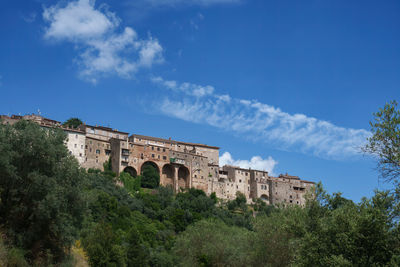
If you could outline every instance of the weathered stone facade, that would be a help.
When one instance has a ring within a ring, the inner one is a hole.
[[[267,171],[240,168],[236,166],[219,166],[219,147],[160,138],[134,134],[130,136],[127,132],[123,132],[107,127],[82,124],[78,129],[63,128],[60,122],[48,119],[38,115],[33,114],[22,116],[0,116],[2,123],[12,124],[21,119],[31,120],[39,124],[43,127],[61,127],[68,135],[66,145],[71,154],[75,156],[82,167],[87,168],[103,169],[103,164],[111,158],[112,170],[118,174],[124,171],[129,173],[134,177],[141,173],[144,166],[150,164],[160,173],[160,183],[164,186],[171,186],[177,192],[190,188],[200,189],[209,194],[214,192],[218,198],[228,200],[236,199],[237,193],[242,193],[247,199],[249,204],[254,199],[259,198],[269,204],[276,205],[304,205],[306,194],[315,183],[303,180],[296,176],[291,176],[287,174],[276,177],[270,176]]]

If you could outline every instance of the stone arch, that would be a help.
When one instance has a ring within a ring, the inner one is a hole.
[[[180,166],[178,170],[178,188],[189,188],[190,173],[188,168],[184,166]]]
[[[261,200],[262,200],[266,202],[269,202],[269,197],[267,196],[269,195],[263,194],[260,196]]]
[[[130,166],[128,166],[124,168],[124,172],[130,173],[129,174],[133,177],[137,177],[137,173],[136,169]]]
[[[147,165],[149,165],[155,168],[158,173],[159,174],[160,174],[160,170],[158,166],[155,162],[151,161],[148,161],[144,162],[141,166],[141,172],[143,171],[143,167]]]
[[[175,169],[173,165],[169,164],[165,164],[162,169],[162,177],[163,185],[166,186],[170,185],[172,186],[174,185]]]

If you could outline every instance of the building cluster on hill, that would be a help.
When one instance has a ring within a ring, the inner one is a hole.
[[[303,180],[296,176],[282,174],[276,177],[271,176],[267,171],[262,170],[246,169],[231,165],[219,166],[219,147],[202,144],[185,142],[134,134],[123,132],[107,127],[83,124],[76,128],[63,127],[60,122],[34,114],[25,116],[14,115],[10,116],[0,115],[0,120],[6,124],[12,124],[22,119],[33,121],[44,127],[53,127],[60,128],[68,135],[66,145],[71,154],[76,157],[81,166],[87,169],[92,168],[103,169],[103,164],[111,158],[112,168],[117,174],[124,171],[129,173],[134,177],[141,173],[143,166],[150,164],[160,173],[160,184],[164,186],[172,186],[175,192],[189,188],[201,189],[208,194],[215,192],[218,198],[229,200],[236,198],[237,191],[245,195],[249,203],[255,199],[260,198],[268,204],[285,204],[305,205],[305,194],[315,183]]]

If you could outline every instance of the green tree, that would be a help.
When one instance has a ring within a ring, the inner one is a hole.
[[[76,118],[71,118],[64,122],[63,125],[63,126],[71,128],[75,128],[74,129],[79,127],[79,126],[83,124],[83,123],[80,119],[75,117]]]
[[[93,225],[90,229],[84,232],[82,242],[89,257],[89,262],[91,266],[108,267],[115,267],[126,266],[126,251],[124,247],[119,243],[121,243],[118,237],[114,232],[110,224],[103,223],[99,223]]]
[[[50,252],[56,261],[63,257],[65,252],[74,241],[82,222],[85,209],[85,202],[82,190],[86,177],[85,171],[79,168],[78,163],[68,152],[64,144],[67,135],[58,129],[43,129],[37,124],[22,120],[13,125],[0,125],[0,226],[15,245],[28,251],[28,258],[46,257],[46,251]]]
[[[251,266],[248,257],[251,253],[250,241],[254,238],[254,234],[248,230],[238,227],[228,226],[222,222],[214,219],[200,221],[188,227],[187,230],[178,235],[174,248],[174,252],[177,256],[182,266]]]
[[[156,169],[152,165],[148,164],[144,166],[142,170],[142,176],[141,183],[142,187],[149,188],[156,188],[159,186],[160,182],[160,176]]]
[[[140,191],[141,183],[141,176],[133,177],[128,173],[126,172],[122,172],[119,177],[127,191],[133,194],[139,191]]]
[[[378,168],[382,178],[388,181],[396,181],[400,176],[400,111],[398,110],[396,101],[391,101],[382,108],[380,108],[378,112],[374,113],[374,120],[370,122],[372,136],[368,138],[368,143],[363,148],[364,152],[370,153],[378,157]]]

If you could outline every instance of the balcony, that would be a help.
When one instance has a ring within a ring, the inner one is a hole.
[[[129,150],[127,149],[122,149],[121,154],[123,156],[129,156],[130,154]]]

